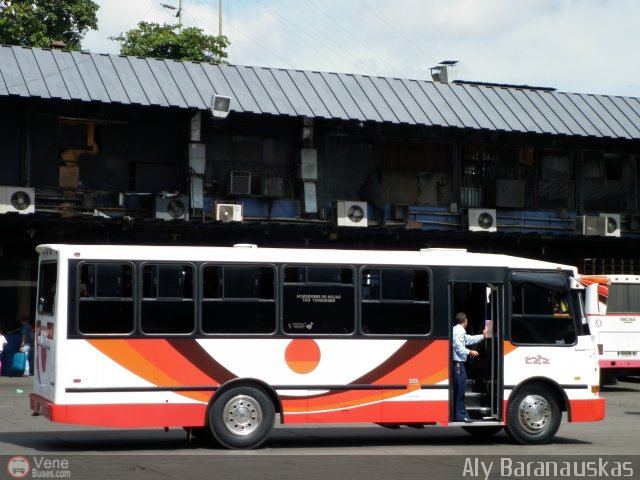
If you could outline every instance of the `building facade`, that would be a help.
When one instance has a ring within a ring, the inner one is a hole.
[[[5,307],[0,323],[6,326],[30,311],[34,302],[36,244],[56,242],[215,245],[254,243],[263,246],[390,248],[458,247],[476,251],[514,254],[575,264],[586,273],[639,273],[640,261],[634,249],[640,235],[639,190],[640,102],[639,98],[563,93],[548,88],[387,78],[332,73],[209,64],[5,46],[0,51],[0,299]]]

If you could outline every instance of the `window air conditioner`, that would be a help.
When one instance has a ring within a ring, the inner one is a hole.
[[[497,232],[497,218],[495,209],[473,208],[468,208],[468,230],[474,232]]]
[[[600,213],[598,217],[603,217],[607,219],[605,232],[605,236],[621,237],[621,218],[620,214]]]
[[[189,220],[189,197],[186,195],[167,195],[159,194],[155,196],[155,218],[163,220]]]
[[[216,220],[224,222],[241,222],[243,219],[242,208],[242,204],[224,204],[220,203],[216,205]]]
[[[607,229],[607,217],[591,216],[576,216],[575,221],[575,232],[581,235],[590,236],[602,236],[606,235]]]
[[[351,201],[336,201],[334,208],[334,217],[337,226],[362,227],[367,227],[368,223],[367,218],[367,202]]]
[[[232,195],[251,195],[251,172],[247,171],[229,171],[228,193]]]
[[[3,186],[0,189],[0,214],[12,213],[25,214],[31,214],[35,213],[35,192],[34,188],[25,187]]]
[[[274,175],[266,174],[261,179],[261,194],[268,197],[281,197],[285,196],[285,186],[284,177],[280,175]]]

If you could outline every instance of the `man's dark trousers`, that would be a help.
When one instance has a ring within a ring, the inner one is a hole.
[[[453,390],[454,400],[454,421],[464,421],[468,416],[464,401],[467,376],[464,362],[454,362],[453,364],[454,372],[454,386]]]

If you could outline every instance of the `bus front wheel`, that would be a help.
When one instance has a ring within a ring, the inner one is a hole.
[[[524,387],[515,394],[514,398],[508,402],[506,432],[513,440],[521,444],[540,444],[549,442],[557,432],[561,422],[561,411],[555,396],[548,387],[541,385]]]
[[[209,411],[208,420],[211,433],[220,444],[231,449],[250,449],[259,447],[267,438],[273,427],[275,416],[275,408],[273,402],[261,389],[251,386],[240,386],[229,389],[216,397]]]

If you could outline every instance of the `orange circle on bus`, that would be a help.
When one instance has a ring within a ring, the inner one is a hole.
[[[295,372],[301,374],[311,373],[318,365],[320,361],[321,355],[320,349],[317,343],[311,339],[293,339],[288,345],[285,350],[285,360],[290,369]]]

